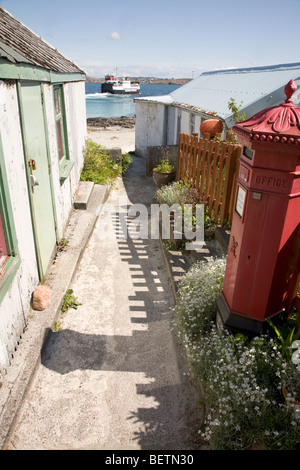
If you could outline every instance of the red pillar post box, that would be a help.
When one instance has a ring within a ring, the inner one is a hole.
[[[267,319],[288,311],[295,296],[299,279],[300,245],[300,110],[291,101],[291,97],[297,87],[292,80],[284,87],[287,98],[282,105],[265,109],[250,119],[236,124],[233,128],[243,149],[240,162],[231,232],[223,291],[217,303],[218,311],[217,319],[230,329],[256,334],[262,333]]]

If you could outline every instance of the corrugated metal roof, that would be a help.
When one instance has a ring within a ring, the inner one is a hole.
[[[171,95],[162,95],[160,96],[152,96],[140,97],[136,97],[135,96],[134,101],[138,101],[149,102],[160,104],[171,104],[175,101],[174,100]]]
[[[2,7],[0,7],[0,57],[4,58],[13,63],[25,63],[51,70],[55,72],[68,73],[77,73],[86,74],[77,65],[65,57],[49,44],[14,17]]]
[[[228,103],[231,98],[235,99],[237,105],[243,102],[240,112],[246,111],[247,117],[249,117],[267,106],[272,106],[284,100],[284,87],[289,80],[294,79],[298,87],[300,84],[300,63],[295,63],[291,64],[281,64],[272,66],[211,71],[203,73],[195,79],[171,93],[168,98],[163,101],[161,97],[155,97],[156,101],[167,102],[180,107],[200,112],[209,116],[216,116],[225,120],[227,124],[234,125],[232,114],[228,107]],[[297,105],[300,101],[300,94],[295,93],[293,100]]]

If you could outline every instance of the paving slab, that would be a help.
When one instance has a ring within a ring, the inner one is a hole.
[[[73,204],[75,209],[82,210],[87,210],[90,199],[91,198],[94,187],[94,183],[93,182],[85,181],[80,181],[79,184],[78,189],[75,195],[74,204]]]

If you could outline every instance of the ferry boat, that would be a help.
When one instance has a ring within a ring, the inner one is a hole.
[[[114,75],[105,75],[105,82],[101,84],[101,93],[122,94],[136,94],[140,93],[140,84],[137,82],[131,82],[128,77],[124,78],[118,78]]]

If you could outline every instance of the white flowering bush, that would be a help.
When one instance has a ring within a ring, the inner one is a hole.
[[[180,284],[178,302],[174,309],[178,332],[186,348],[193,374],[200,379],[205,391],[206,414],[204,423],[199,432],[204,440],[208,442],[213,450],[231,450],[246,449],[258,445],[268,449],[300,449],[300,414],[299,405],[291,398],[285,403],[281,390],[282,380],[286,373],[287,364],[276,341],[268,336],[263,336],[251,339],[241,334],[233,335],[226,330],[219,332],[215,327],[216,300],[222,290],[226,263],[226,258],[193,265]]]
[[[195,339],[203,332],[210,328],[211,322],[214,319],[216,311],[216,300],[220,294],[223,286],[226,264],[226,258],[220,258],[212,259],[206,262],[195,263],[182,279],[178,295],[178,301],[175,307],[176,319],[177,328],[182,338],[189,342]]]
[[[190,190],[191,186],[189,183],[178,182],[176,181],[174,182],[163,186],[156,191],[156,198],[159,204],[166,204],[171,207],[174,204],[183,204],[186,202],[186,198]]]
[[[299,444],[300,423],[299,419],[283,401],[281,391],[281,378],[284,372],[285,364],[277,345],[273,340],[263,337],[240,341],[235,337],[225,331],[220,335],[213,326],[209,334],[202,336],[191,357],[193,370],[201,378],[206,394],[206,403],[208,411],[201,434],[204,439],[210,442],[213,449],[246,449],[258,443],[268,449],[290,449]]]

